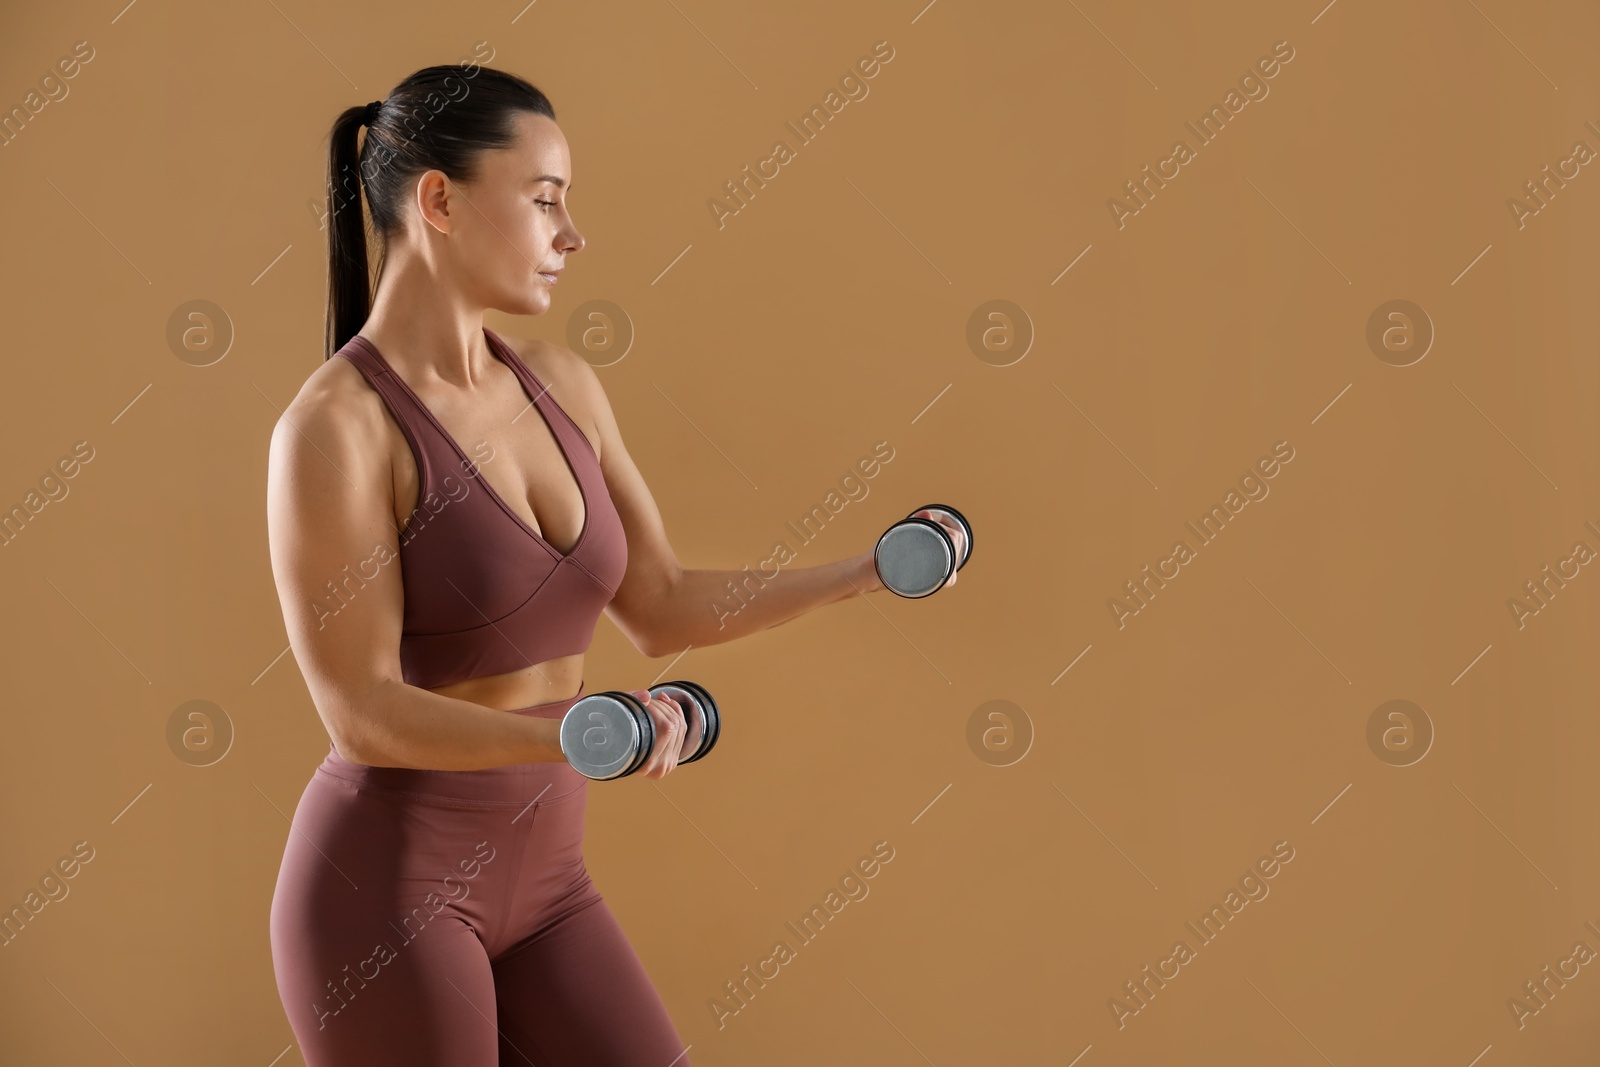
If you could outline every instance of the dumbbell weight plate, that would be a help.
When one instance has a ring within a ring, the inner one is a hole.
[[[684,680],[675,680],[652,688],[649,692],[668,691],[693,714],[698,714],[702,722],[702,730],[699,744],[691,753],[679,761],[681,765],[701,758],[708,754],[715,745],[720,735],[720,710],[708,690],[696,683]]]
[[[920,598],[930,595],[942,587],[957,566],[955,547],[951,536],[940,524],[928,519],[912,517],[898,521],[880,536],[874,551],[876,570],[886,588],[903,597]]]
[[[573,768],[591,779],[609,780],[625,776],[641,765],[653,746],[655,735],[653,723],[643,704],[629,693],[607,691],[589,695],[576,702],[561,720],[560,739],[562,751]]]
[[[710,753],[720,739],[721,724],[720,707],[706,688],[695,683],[686,681],[679,683],[702,695],[702,707],[708,711],[709,738],[695,754],[692,758],[699,759]]]
[[[930,504],[913,510],[910,514],[915,516],[917,512],[928,510],[947,515],[961,527],[965,535],[965,544],[961,559],[957,566],[957,571],[963,567],[971,555],[973,542],[972,529],[970,524],[961,513],[952,506],[940,504]]]

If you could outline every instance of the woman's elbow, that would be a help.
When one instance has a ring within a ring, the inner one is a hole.
[[[656,658],[661,654],[658,650],[658,644],[647,631],[629,628],[623,631],[639,653],[648,658]]]
[[[382,725],[392,719],[384,710],[392,693],[391,685],[380,682],[365,682],[315,688],[313,700],[335,750],[341,757],[351,762],[378,765],[383,764],[385,732]]]
[[[606,609],[613,621],[639,652],[650,659],[683,651],[674,609],[676,583],[669,578],[649,583],[640,583],[624,597],[614,598]],[[640,586],[648,584],[650,592],[641,592]]]
[[[663,642],[649,619],[636,612],[623,612],[614,601],[608,609],[608,614],[616,626],[641,654],[648,658],[655,658],[663,654],[660,650]]]
[[[323,716],[333,748],[341,758],[353,763],[371,763],[372,759],[367,750],[366,739],[367,733],[355,709],[346,708],[335,714]]]

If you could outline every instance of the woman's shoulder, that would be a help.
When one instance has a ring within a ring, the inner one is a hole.
[[[331,447],[343,452],[353,449],[370,448],[370,442],[381,440],[387,419],[383,401],[356,366],[344,357],[329,357],[316,366],[302,383],[297,393],[280,412],[278,431],[288,441],[312,445],[320,449]]]
[[[349,359],[334,356],[327,358],[308,375],[285,413],[296,411],[307,416],[329,417],[338,416],[347,422],[352,418],[382,416],[382,402],[376,390],[371,387],[362,371]]]

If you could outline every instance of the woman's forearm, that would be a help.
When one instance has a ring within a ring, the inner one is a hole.
[[[720,644],[779,625],[819,607],[883,588],[875,569],[871,551],[862,555],[816,566],[780,568],[771,578],[749,567],[742,570],[684,569],[668,594],[655,600],[654,642],[658,655],[673,655],[689,646],[702,647]]]
[[[474,770],[511,764],[565,761],[559,738],[561,719],[519,715],[393,681],[369,694],[352,721],[345,722],[337,749],[348,760],[369,765],[444,770]]]

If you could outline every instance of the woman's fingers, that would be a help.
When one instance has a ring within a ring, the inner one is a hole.
[[[961,560],[965,553],[966,536],[965,531],[954,519],[942,519],[942,523],[950,533],[955,547],[955,553],[957,561]],[[957,579],[958,567],[953,567],[945,586],[953,585]]]
[[[646,708],[655,727],[656,737],[650,753],[638,773],[649,779],[660,779],[676,767],[686,732],[685,716],[674,698],[653,696],[646,691],[636,691],[635,695],[646,702]]]
[[[956,555],[958,560],[965,556],[966,550],[967,537],[965,529],[958,523],[951,519],[945,518],[942,523],[950,533],[956,548]]]
[[[659,700],[663,708],[663,714],[669,722],[669,732],[667,737],[663,738],[660,747],[661,776],[668,774],[678,765],[687,732],[687,726],[684,713],[676,697],[666,697]]]
[[[947,514],[937,513],[930,508],[915,513],[916,517],[929,519],[938,523],[950,536],[954,546],[957,561],[961,560],[966,552],[966,533],[963,527]],[[953,568],[943,586],[948,587],[956,582],[957,568]]]

